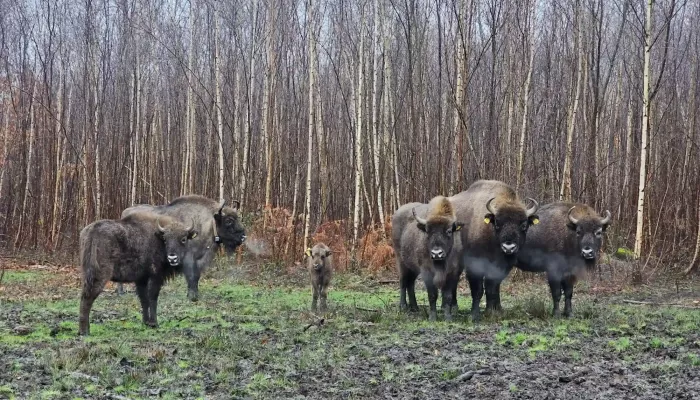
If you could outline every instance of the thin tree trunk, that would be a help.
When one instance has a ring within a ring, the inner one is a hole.
[[[518,154],[518,168],[516,188],[519,188],[522,183],[523,175],[525,148],[525,141],[528,123],[529,100],[531,89],[531,85],[535,53],[534,20],[535,16],[536,0],[532,6],[529,19],[530,41],[530,57],[528,67],[528,71],[523,92],[523,97],[522,101],[523,105],[523,111],[519,145]]]
[[[268,12],[267,35],[267,71],[265,77],[265,83],[263,95],[263,115],[262,119],[263,137],[265,149],[266,169],[265,194],[265,208],[266,212],[272,208],[271,200],[272,184],[272,179],[274,171],[274,163],[272,143],[272,128],[274,124],[274,111],[270,109],[273,107],[276,82],[276,53],[274,47],[276,43],[275,41],[277,4],[272,4]],[[268,220],[264,217],[264,223]]]
[[[240,178],[240,192],[239,196],[245,201],[247,188],[247,183],[249,152],[252,128],[253,123],[252,118],[254,95],[255,74],[256,70],[255,61],[255,48],[256,44],[255,35],[258,17],[258,1],[254,0],[252,5],[253,9],[252,24],[251,31],[252,35],[252,39],[249,56],[250,60],[247,107],[246,117],[245,136],[243,140],[243,145],[242,166]]]
[[[10,133],[9,129],[10,125],[10,120],[11,104],[9,101],[6,110],[4,114],[3,145],[3,149],[2,164],[4,166],[8,164],[8,150],[9,142],[8,140]],[[5,182],[7,167],[2,167],[4,168],[0,168],[0,199],[4,198],[3,197],[3,190]]]
[[[316,39],[315,37],[316,27],[315,29],[316,12],[315,5],[313,0],[308,0],[307,5],[307,25],[308,45],[309,63],[308,122],[307,161],[305,208],[304,239],[304,249],[308,248],[309,240],[311,197],[312,165],[313,141],[315,118],[315,95],[317,59]]]
[[[465,47],[464,20],[466,9],[466,0],[460,0],[457,28],[457,33],[455,54],[456,62],[456,83],[455,104],[453,120],[453,125],[455,141],[455,145],[450,147],[452,148],[451,157],[452,173],[450,181],[449,195],[454,195],[462,183],[461,182],[461,166],[463,162],[461,155],[463,154],[463,127],[461,121],[461,110],[464,100],[464,84],[465,66],[466,62],[465,57]]]
[[[14,245],[16,248],[20,247],[21,234],[23,233],[23,228],[25,225],[25,219],[29,194],[32,183],[31,175],[34,170],[34,159],[33,159],[36,124],[35,115],[35,109],[34,105],[36,93],[36,83],[33,83],[33,87],[29,107],[29,114],[30,122],[29,133],[28,152],[25,173],[25,185],[23,193],[21,212],[19,218]]]
[[[355,126],[356,130],[355,141],[355,176],[353,224],[353,239],[352,250],[353,258],[355,258],[355,251],[357,247],[360,221],[361,195],[362,167],[362,118],[363,98],[364,92],[363,88],[364,80],[364,33],[365,21],[364,10],[361,10],[362,15],[360,25],[360,36],[359,55],[357,92],[355,97],[356,117]]]
[[[378,105],[381,100],[378,93],[380,60],[379,33],[378,27],[380,22],[379,13],[379,5],[378,0],[374,0],[374,16],[373,39],[373,71],[372,106],[372,128],[373,150],[374,172],[374,182],[376,190],[377,201],[380,224],[382,228],[380,235],[383,238],[386,232],[385,221],[383,192],[381,182],[379,161],[382,151],[381,145],[379,141],[379,109]]]
[[[181,186],[181,195],[192,193],[193,185],[193,173],[194,167],[193,163],[194,149],[194,130],[195,124],[194,120],[195,116],[194,92],[193,88],[194,84],[194,57],[195,35],[195,0],[189,0],[189,42],[187,68],[187,82],[186,105],[185,148],[185,165],[183,173],[183,182]]]
[[[651,77],[650,64],[652,41],[652,30],[653,0],[647,0],[645,32],[643,86],[643,106],[641,148],[638,199],[637,206],[637,217],[634,254],[636,259],[640,259],[643,247],[644,223],[644,212],[646,181],[646,169],[650,120],[651,101],[650,94],[650,83]]]
[[[700,265],[700,196],[698,196],[698,206],[696,211],[698,212],[698,228],[696,238],[695,249],[693,258],[688,268],[683,272],[687,275],[697,269]]]
[[[583,35],[582,18],[578,1],[576,5],[577,21],[577,36],[578,62],[574,92],[574,97],[569,109],[568,115],[566,145],[565,159],[562,179],[562,183],[559,195],[559,201],[571,200],[572,170],[573,142],[575,125],[578,108],[579,98],[581,89],[585,55],[583,49]]]
[[[219,5],[218,0],[214,1],[214,11],[213,15],[214,23],[214,59],[215,81],[215,103],[217,122],[218,165],[218,185],[219,201],[223,201],[225,196],[224,193],[224,157],[223,134],[222,89],[220,59],[219,28]]]

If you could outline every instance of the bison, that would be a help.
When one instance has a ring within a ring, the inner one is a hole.
[[[466,224],[461,234],[462,250],[460,257],[460,272],[465,270],[471,293],[472,301],[471,313],[473,321],[478,321],[480,317],[479,305],[484,292],[486,293],[486,310],[501,310],[500,299],[500,285],[516,262],[518,252],[525,242],[527,232],[530,226],[539,222],[537,214],[538,204],[534,199],[528,198],[533,204],[530,208],[526,208],[512,187],[503,182],[491,180],[480,180],[473,183],[468,189],[449,198],[455,209],[456,218]]]
[[[563,290],[565,298],[564,317],[570,317],[572,310],[571,302],[577,274],[584,270],[595,268],[604,233],[611,222],[611,213],[606,209],[604,217],[600,217],[592,208],[584,204],[563,202],[556,202],[542,206],[538,212],[542,219],[542,223],[531,229],[527,236],[525,245],[517,257],[517,267],[525,271],[534,272],[546,272],[553,302],[552,314],[556,317],[560,316],[559,304]]]
[[[193,223],[186,227],[176,219],[147,212],[131,214],[120,220],[100,220],[92,223],[80,231],[80,255],[82,274],[82,289],[79,322],[79,335],[88,335],[90,330],[89,317],[93,303],[102,291],[107,281],[122,282],[134,282],[141,303],[143,323],[152,327],[157,327],[157,303],[160,290],[164,282],[181,271],[181,263],[187,256],[189,241],[197,236]]]
[[[332,251],[323,243],[318,243],[312,248],[307,249],[305,253],[307,260],[307,268],[309,272],[313,292],[312,307],[313,312],[317,310],[317,303],[320,296],[320,306],[321,312],[327,311],[327,292],[333,273],[333,268]]]
[[[454,205],[449,199],[443,196],[436,196],[428,204],[416,203],[409,203],[402,206],[392,216],[392,241],[397,260],[397,265],[400,277],[400,306],[407,309],[406,298],[407,291],[411,310],[418,310],[415,295],[415,281],[418,275],[421,275],[427,289],[430,307],[429,318],[433,322],[437,317],[436,306],[439,288],[442,293],[442,306],[446,320],[452,320],[452,310],[456,311],[456,300],[455,295],[460,273],[458,259],[462,245],[459,232],[464,224],[456,221]]]
[[[198,195],[187,195],[175,199],[167,205],[156,206],[148,205],[138,205],[125,209],[122,213],[122,218],[132,213],[145,210],[173,217],[183,222],[193,220],[196,228],[200,235],[192,241],[190,257],[183,261],[183,270],[188,286],[188,298],[192,301],[198,301],[198,284],[201,274],[210,264],[219,248],[222,244],[228,253],[234,252],[246,239],[246,233],[238,215],[239,202],[234,200],[235,207],[225,206],[225,202],[220,202]]]

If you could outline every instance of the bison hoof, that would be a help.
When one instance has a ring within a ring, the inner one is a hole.
[[[193,302],[199,301],[198,300],[198,292],[196,292],[191,290],[189,291],[188,292],[188,299]]]
[[[145,322],[145,325],[151,328],[158,328],[158,326],[157,322],[152,321],[149,321]]]
[[[429,314],[429,321],[436,321],[437,318],[436,313],[437,312],[431,311]]]
[[[453,319],[452,315],[450,314],[446,314],[445,316],[445,320],[448,321],[452,321]]]

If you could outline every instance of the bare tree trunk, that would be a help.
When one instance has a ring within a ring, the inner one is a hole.
[[[576,10],[577,18],[577,36],[578,62],[574,92],[574,97],[568,111],[567,132],[565,160],[562,179],[562,183],[559,195],[560,201],[571,199],[571,190],[572,178],[571,173],[572,169],[573,143],[574,132],[580,94],[581,89],[585,55],[583,49],[583,35],[582,18],[580,7],[577,0]]]
[[[31,175],[34,169],[33,161],[36,123],[35,116],[35,109],[34,105],[36,93],[36,83],[33,83],[32,93],[28,111],[30,120],[29,132],[28,151],[25,173],[25,185],[23,193],[21,212],[19,218],[14,245],[16,248],[20,247],[21,234],[22,234],[26,215],[28,199],[32,183]]]
[[[247,109],[246,116],[245,136],[243,142],[242,168],[240,178],[240,192],[239,197],[246,199],[247,183],[249,152],[252,128],[253,123],[252,118],[254,95],[255,73],[256,69],[255,62],[255,48],[256,44],[255,35],[258,17],[258,0],[254,0],[252,5],[253,9],[251,33],[251,45],[249,58],[250,58],[248,93]]]
[[[187,83],[188,81],[186,96],[186,116],[185,139],[186,144],[185,157],[185,163],[181,188],[181,195],[192,193],[193,187],[193,172],[194,168],[193,161],[194,149],[195,145],[194,141],[195,115],[194,92],[193,88],[194,84],[194,57],[195,35],[195,0],[189,0],[189,42],[187,68]]]
[[[452,148],[451,157],[452,172],[450,182],[449,195],[455,194],[461,184],[461,166],[463,162],[461,157],[463,142],[463,127],[461,121],[461,111],[464,101],[464,84],[465,66],[466,62],[465,58],[466,54],[465,48],[464,19],[466,11],[466,0],[459,0],[459,10],[457,26],[457,33],[455,54],[456,62],[456,73],[455,104],[453,120],[453,125],[455,141],[455,145],[450,147]]]
[[[695,249],[694,253],[693,258],[689,266],[684,272],[687,275],[697,269],[700,265],[700,195],[698,198],[698,206],[696,211],[698,212],[698,228],[696,238]]]
[[[518,154],[518,168],[516,188],[520,188],[522,181],[523,175],[525,148],[525,140],[527,131],[528,121],[529,100],[531,89],[531,85],[534,62],[534,57],[536,52],[534,31],[535,31],[534,23],[536,2],[533,2],[530,12],[528,28],[530,30],[529,34],[530,48],[530,56],[527,75],[523,92],[523,97],[522,101],[523,105],[523,111],[519,145]]]
[[[353,258],[355,258],[355,252],[358,241],[360,219],[361,197],[362,165],[362,118],[363,98],[364,92],[363,88],[364,80],[364,37],[365,19],[364,10],[361,10],[362,15],[360,25],[360,36],[358,73],[357,93],[355,97],[356,116],[355,153],[355,172],[353,226],[353,239],[352,250]]]
[[[374,16],[373,39],[373,73],[372,104],[372,128],[373,150],[374,172],[374,182],[376,189],[377,202],[380,224],[382,228],[380,235],[383,238],[386,232],[383,195],[379,160],[382,155],[382,148],[379,139],[379,104],[380,100],[378,90],[379,83],[380,53],[380,48],[379,44],[380,40],[378,27],[380,23],[379,12],[379,4],[378,0],[374,0]]]
[[[622,187],[622,193],[620,205],[618,212],[618,219],[622,219],[624,206],[623,202],[627,203],[628,194],[630,191],[630,183],[632,163],[632,151],[633,129],[633,115],[631,99],[628,99],[626,125],[626,143],[624,161],[624,175]]]
[[[224,193],[224,156],[223,135],[222,90],[220,58],[219,29],[219,5],[218,0],[214,2],[214,11],[213,15],[214,23],[214,59],[215,81],[215,103],[217,122],[218,163],[218,169],[219,171],[218,178],[219,201],[223,201],[225,196]]]
[[[309,88],[308,98],[309,102],[308,119],[307,165],[305,208],[304,239],[304,249],[308,248],[309,240],[311,197],[312,165],[313,143],[313,139],[315,119],[315,92],[317,68],[317,46],[315,34],[316,32],[316,7],[313,0],[308,0],[307,5],[307,27],[308,43],[309,65]]]
[[[11,104],[9,101],[4,115],[3,144],[3,148],[2,165],[8,165],[8,150],[9,143],[8,138],[10,134],[10,120]],[[3,191],[5,180],[6,175],[7,167],[2,167],[4,168],[0,168],[0,199],[4,198],[3,197]]]
[[[323,113],[320,89],[319,85],[317,85],[316,95],[319,100],[316,101],[316,109],[315,113],[316,121],[316,130],[318,150],[321,200],[321,208],[319,218],[320,221],[324,221],[328,210],[330,198],[330,181],[328,165],[328,147],[323,119]]]
[[[141,80],[139,69],[138,60],[133,73],[134,90],[133,97],[134,97],[133,106],[133,123],[131,126],[131,135],[133,143],[132,162],[131,198],[132,205],[137,204],[138,163],[140,139],[140,118],[141,96],[140,80]]]
[[[233,165],[232,176],[234,182],[238,182],[240,177],[239,174],[239,161],[241,158],[241,126],[240,122],[241,106],[242,101],[241,96],[242,77],[241,68],[237,68],[235,76],[234,101],[233,132],[234,136],[233,141],[234,150],[233,157]],[[237,197],[235,192],[236,188],[233,184],[231,195],[233,199]]]
[[[267,37],[267,70],[265,78],[265,84],[263,96],[263,114],[262,123],[264,144],[265,148],[266,170],[265,197],[265,208],[266,212],[272,208],[271,199],[272,179],[274,172],[274,164],[272,142],[272,128],[274,124],[274,111],[270,109],[273,107],[276,84],[276,77],[277,61],[275,49],[276,40],[275,38],[277,16],[277,4],[272,4],[268,11]],[[267,217],[263,219],[267,222]]]
[[[94,47],[93,51],[93,55],[94,101],[93,128],[92,126],[94,144],[95,178],[95,220],[100,219],[102,214],[102,189],[100,168],[101,168],[99,136],[98,130],[99,126],[100,105],[99,98],[99,77],[98,62],[96,52],[96,43],[93,43]]]
[[[643,109],[642,126],[641,149],[638,198],[637,207],[637,218],[634,254],[636,259],[640,259],[643,247],[644,225],[644,211],[646,183],[646,169],[650,120],[651,101],[650,94],[650,83],[651,77],[650,64],[652,41],[652,30],[653,0],[648,0],[646,12],[644,55],[643,96]]]

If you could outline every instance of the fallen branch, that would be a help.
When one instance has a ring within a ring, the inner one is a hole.
[[[380,284],[392,284],[399,283],[399,280],[381,280],[377,282]]]
[[[379,310],[374,309],[370,309],[356,306],[355,308],[358,310],[362,311],[371,312],[379,312]]]
[[[324,318],[323,318],[318,321],[312,323],[306,326],[303,330],[303,332],[305,332],[310,328],[313,326],[321,327],[324,324],[325,320]]]
[[[626,300],[621,300],[625,303],[636,305],[662,306],[670,306],[682,308],[696,309],[700,308],[700,307],[695,307],[693,306],[676,303],[659,303],[646,301]]]

